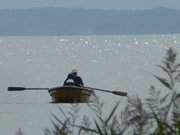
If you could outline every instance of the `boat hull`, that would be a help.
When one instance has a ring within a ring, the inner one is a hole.
[[[90,102],[90,97],[93,95],[94,91],[90,89],[84,87],[68,86],[63,86],[61,87],[57,87],[49,89],[49,93],[52,98],[53,102],[56,103],[86,103]]]

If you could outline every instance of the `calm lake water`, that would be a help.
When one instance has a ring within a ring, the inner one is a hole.
[[[15,135],[18,128],[21,128],[25,135],[43,135],[43,129],[52,125],[50,121],[51,113],[60,114],[57,106],[61,106],[65,110],[70,108],[70,105],[66,104],[50,104],[51,99],[47,91],[33,91],[11,92],[7,92],[7,86],[40,87],[47,87],[49,88],[62,85],[63,82],[68,72],[70,72],[72,68],[76,68],[79,70],[79,74],[83,79],[86,86],[114,90],[127,91],[130,96],[138,95],[146,98],[150,84],[159,84],[152,76],[152,74],[162,75],[159,68],[155,66],[161,63],[168,47],[173,47],[180,54],[180,35],[147,35],[145,36],[64,36],[30,37],[0,37],[0,117],[0,134],[7,135]],[[126,100],[124,97],[114,96],[110,94],[106,94],[101,92],[96,93],[105,104],[106,110],[110,110],[111,106],[117,101],[121,99],[122,103]],[[85,105],[81,105],[82,113],[91,113]]]

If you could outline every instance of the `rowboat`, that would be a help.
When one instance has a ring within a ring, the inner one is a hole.
[[[16,87],[8,87],[8,91],[18,91],[35,90],[48,90],[49,93],[52,98],[52,103],[86,103],[93,102],[93,99],[96,98],[94,91],[99,91],[109,93],[120,96],[127,96],[127,92],[117,91],[113,91],[105,89],[94,88],[90,87],[86,87],[68,86],[60,86],[62,87],[46,88],[34,88]]]
[[[84,87],[70,86],[64,86],[60,87],[50,88],[48,91],[50,95],[52,98],[52,102],[55,103],[86,103],[90,102],[90,98],[94,95],[94,91],[92,89]]]

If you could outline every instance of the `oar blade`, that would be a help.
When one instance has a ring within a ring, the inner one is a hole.
[[[112,91],[112,95],[113,94],[121,96],[127,96],[127,92],[116,91]]]
[[[26,89],[23,87],[8,87],[8,91],[24,91]]]

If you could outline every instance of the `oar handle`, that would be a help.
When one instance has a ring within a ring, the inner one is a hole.
[[[27,88],[22,87],[8,87],[8,91],[23,91]]]
[[[121,96],[127,96],[127,92],[114,91],[112,91],[112,95],[113,94]]]
[[[8,91],[19,91],[32,90],[49,90],[49,88],[32,88],[18,87],[8,87]]]

